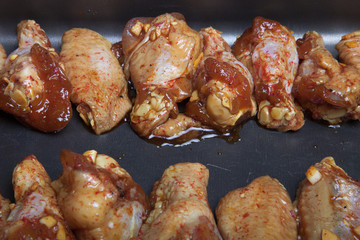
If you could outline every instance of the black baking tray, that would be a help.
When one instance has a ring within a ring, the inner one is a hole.
[[[186,161],[203,163],[210,171],[208,195],[210,205],[213,211],[222,196],[231,190],[247,185],[255,178],[264,175],[269,175],[279,180],[289,192],[290,196],[294,199],[297,187],[308,167],[327,156],[333,156],[337,164],[354,178],[360,179],[360,166],[358,162],[360,151],[360,123],[354,121],[338,126],[330,126],[307,118],[304,127],[296,132],[281,133],[260,127],[254,119],[247,121],[239,131],[240,139],[232,144],[220,138],[211,138],[181,146],[159,146],[144,141],[131,129],[128,123],[123,123],[109,133],[98,136],[87,129],[76,112],[67,127],[60,132],[53,134],[44,134],[23,126],[8,114],[0,112],[0,150],[2,154],[0,161],[0,191],[4,196],[12,199],[12,172],[16,164],[28,155],[34,154],[44,166],[53,180],[62,172],[59,156],[61,150],[66,148],[78,153],[93,149],[115,158],[148,193],[167,167],[173,164]],[[322,34],[329,50],[337,57],[334,46],[344,34],[360,29],[360,19],[358,12],[360,1],[345,0],[341,1],[328,0],[308,1],[267,1],[263,0],[241,1],[231,0],[215,1],[211,0],[201,1],[148,1],[144,0],[126,1],[91,0],[87,1],[10,0],[0,2],[0,41],[4,46],[8,54],[17,47],[16,34],[16,24],[24,19],[35,19],[47,33],[54,47],[59,51],[63,32],[74,27],[87,27],[100,33],[113,42],[119,41],[125,24],[130,18],[140,16],[156,16],[166,12],[176,11],[183,14],[191,27],[197,30],[204,27],[212,26],[222,31],[225,39],[231,45],[239,34],[251,25],[252,19],[256,16],[262,16],[276,20],[292,29],[296,38],[301,37],[306,31],[315,30]]]

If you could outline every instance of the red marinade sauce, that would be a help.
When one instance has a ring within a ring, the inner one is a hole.
[[[55,132],[64,128],[70,120],[72,116],[72,108],[69,95],[72,87],[64,72],[54,55],[38,44],[34,44],[31,49],[30,53],[33,63],[38,71],[39,76],[42,81],[44,81],[44,90],[31,105],[30,112],[25,115],[21,115],[20,119],[31,126],[43,132]]]

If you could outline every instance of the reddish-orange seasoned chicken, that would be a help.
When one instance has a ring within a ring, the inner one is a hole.
[[[65,32],[62,38],[61,60],[65,66],[66,73],[73,86],[73,90],[71,94],[71,102],[78,104],[77,109],[85,123],[93,128],[96,134],[100,134],[108,131],[115,127],[124,117],[131,108],[131,102],[128,97],[128,89],[126,80],[121,67],[117,59],[111,51],[112,44],[101,35],[91,30],[75,28]]]
[[[306,173],[306,179],[300,185],[295,203],[297,208],[299,229],[299,239],[319,240],[324,239],[360,239],[360,182],[353,179],[346,174],[343,169],[337,166],[332,157],[327,157],[320,162],[309,168]],[[329,238],[324,238],[325,235]]]
[[[78,239],[92,239],[125,240],[137,236],[143,221],[146,217],[146,212],[148,205],[146,195],[140,186],[134,182],[130,175],[113,159],[108,156],[101,154],[97,154],[95,150],[88,151],[82,155],[74,153],[68,150],[63,150],[60,155],[63,168],[63,172],[59,179],[51,183],[57,194],[58,202],[66,220]]]
[[[359,119],[360,115],[360,72],[355,66],[360,59],[357,55],[357,48],[353,48],[355,52],[352,53],[352,48],[347,47],[351,43],[344,40],[338,46],[339,54],[346,63],[356,64],[353,66],[339,63],[324,46],[324,42],[320,34],[314,31],[305,33],[303,38],[297,41],[299,51],[299,55],[302,61],[299,67],[298,75],[294,84],[294,95],[304,109],[310,110],[313,118],[326,120],[331,124],[336,124],[348,119]]]
[[[256,103],[252,96],[253,90],[253,83],[251,74],[245,66],[235,58],[235,56],[231,53],[231,49],[221,36],[219,31],[210,27],[199,30],[203,40],[203,56],[197,68],[194,78],[194,91],[189,101],[186,106],[186,114],[194,119],[198,120],[203,124],[221,131],[228,130],[241,121],[255,115],[256,111]]]
[[[295,213],[291,200],[287,191],[277,180],[268,176],[264,176],[258,178],[251,182],[248,186],[231,191],[221,200],[216,209],[216,215],[220,232],[222,236],[225,240],[234,240],[238,239],[255,240],[261,239],[274,240],[297,240],[297,229]]]
[[[176,118],[178,114],[177,103],[191,96],[192,90],[192,80],[201,48],[201,43],[200,34],[187,25],[182,15],[177,13],[161,15],[155,18],[135,18],[130,20],[126,25],[123,33],[122,44],[125,57],[125,62],[124,69],[126,74],[132,81],[136,89],[137,95],[134,106],[131,113],[131,125],[140,136],[148,137],[152,133],[155,128],[164,123],[170,118]]]
[[[55,193],[51,185],[51,181],[44,168],[37,160],[35,156],[32,155],[27,157],[15,167],[13,175],[13,182],[16,204],[10,204],[10,200],[4,199],[0,194],[0,239],[6,239],[61,239],[66,240],[75,239],[63,217],[58,206]]]
[[[0,45],[0,75],[5,65],[5,62],[7,57],[6,52],[1,44]]]
[[[72,113],[70,98],[71,85],[66,76],[63,68],[59,61],[59,56],[51,46],[50,42],[45,33],[35,21],[31,20],[24,20],[17,25],[19,47],[8,56],[2,74],[0,70],[0,109],[12,114],[22,122],[34,128],[44,132],[55,132],[64,128],[70,120]]]
[[[247,29],[236,41],[233,47],[233,53],[250,71],[253,77],[255,86],[255,96],[258,107],[258,112],[257,116],[260,124],[280,131],[297,130],[303,126],[304,122],[304,116],[300,109],[295,103],[291,94],[294,79],[297,72],[298,64],[298,54],[296,48],[296,42],[289,29],[283,26],[278,22],[260,17],[256,17],[253,21],[252,27]]]
[[[199,163],[178,163],[166,169],[161,179],[155,183],[153,190],[150,197],[152,209],[145,223],[141,228],[140,233],[137,239],[148,240],[192,239],[204,239],[208,240],[217,239],[221,239],[220,235],[216,226],[213,215],[208,205],[206,188],[208,183],[209,172],[207,168]]]

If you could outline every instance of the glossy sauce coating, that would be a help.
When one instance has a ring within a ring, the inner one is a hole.
[[[38,24],[31,20],[24,20],[18,24],[18,30],[19,48],[9,55],[4,70],[0,75],[0,108],[5,111],[12,114],[18,119],[28,125],[38,130],[45,132],[55,132],[64,128],[70,120],[72,116],[72,109],[69,95],[71,91],[71,85],[66,76],[62,67],[59,62],[59,57],[52,47],[45,33]]]
[[[260,17],[256,17],[253,21],[252,27],[247,29],[236,41],[233,47],[233,53],[250,71],[253,77],[255,85],[255,96],[259,111],[257,115],[260,124],[268,128],[272,128],[281,131],[295,131],[302,127],[304,123],[304,116],[299,107],[295,104],[293,96],[291,94],[293,83],[298,67],[298,55],[295,40],[290,30],[283,26],[278,22]]]
[[[147,197],[142,189],[131,177],[125,170],[121,168],[115,160],[105,155],[99,154],[93,150],[88,151],[82,155],[74,153],[68,150],[63,150],[60,155],[63,166],[63,173],[58,180],[54,181],[52,184],[57,193],[58,202],[66,220],[78,239],[106,239],[123,240],[128,239],[137,235],[141,225],[146,216],[148,205]]]
[[[195,90],[186,106],[185,114],[199,121],[203,124],[224,132],[228,131],[241,121],[246,119],[255,114],[256,108],[255,102],[252,95],[253,91],[253,84],[251,74],[242,63],[238,61],[232,53],[230,47],[221,36],[219,31],[210,27],[199,30],[203,40],[203,54],[195,73],[193,85]]]

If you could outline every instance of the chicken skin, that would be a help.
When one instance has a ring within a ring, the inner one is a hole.
[[[257,117],[261,125],[280,131],[286,131],[290,130],[295,131],[302,127],[304,123],[304,116],[300,109],[294,102],[293,96],[291,95],[293,83],[298,67],[298,57],[295,40],[290,30],[283,26],[278,22],[260,17],[256,17],[253,21],[252,27],[247,29],[236,41],[233,47],[233,53],[250,71],[253,77],[255,86],[255,96],[258,107],[258,112]]]
[[[353,66],[359,70],[360,70],[360,31],[355,31],[351,33],[343,36],[341,40],[336,46],[336,48],[339,54],[339,60],[346,64]]]
[[[141,225],[146,216],[146,212],[148,205],[146,195],[140,186],[134,182],[130,175],[113,159],[103,154],[98,154],[93,150],[88,151],[82,155],[74,153],[68,150],[63,150],[60,155],[63,168],[63,173],[60,178],[52,183],[57,195],[58,202],[66,220],[78,239],[110,239],[123,240],[137,236]]]
[[[71,240],[75,238],[65,221],[60,211],[53,188],[51,186],[51,181],[44,168],[37,160],[35,156],[32,155],[27,157],[15,167],[13,175],[13,182],[16,204],[10,204],[10,200],[4,199],[0,194],[0,239],[64,239]]]
[[[0,109],[12,114],[20,121],[38,130],[45,132],[55,132],[64,128],[70,120],[72,115],[72,109],[69,95],[71,90],[71,85],[66,76],[63,68],[59,61],[59,56],[51,46],[50,42],[45,33],[35,21],[31,20],[24,20],[17,25],[19,47],[13,52],[8,57],[2,72],[0,70]]]
[[[253,83],[251,74],[245,66],[234,57],[229,46],[221,36],[219,31],[210,27],[199,30],[203,40],[203,56],[197,68],[194,78],[194,91],[189,101],[186,106],[186,114],[191,117],[199,121],[203,124],[224,132],[230,129],[239,122],[256,114],[256,103],[252,96],[253,90]]]
[[[126,25],[123,33],[122,44],[125,57],[124,69],[127,76],[130,77],[136,89],[137,95],[134,106],[131,113],[131,124],[135,131],[141,136],[146,137],[150,136],[155,128],[164,123],[170,118],[176,118],[179,113],[177,103],[189,97],[192,92],[192,79],[201,48],[201,43],[200,34],[187,25],[182,15],[177,13],[161,15],[155,18],[135,18],[130,20]]]
[[[246,187],[237,189],[230,192],[221,200],[216,209],[216,215],[220,232],[223,238],[227,240],[244,239],[250,240],[255,239],[277,239],[281,240],[290,239],[297,240],[297,229],[295,213],[290,197],[286,190],[277,180],[268,176],[264,176],[256,179]]]
[[[71,94],[71,101],[78,105],[77,110],[84,122],[92,128],[96,134],[101,134],[110,130],[116,126],[125,116],[127,112],[131,110],[131,101],[129,100],[127,83],[121,67],[117,59],[111,51],[112,44],[101,35],[91,30],[75,28],[65,32],[62,38],[61,60],[65,66],[66,73],[73,86],[73,90]]]
[[[298,211],[299,235],[299,239],[318,240],[324,239],[324,235],[333,237],[328,239],[360,239],[360,182],[353,179],[346,174],[343,169],[337,166],[332,157],[326,157],[321,162],[310,167],[306,174],[307,178],[301,183],[298,190],[296,204]]]
[[[320,34],[314,31],[305,33],[303,38],[297,41],[300,59],[302,59],[297,77],[294,84],[294,95],[304,109],[311,111],[313,119],[322,119],[332,124],[337,124],[342,122],[347,119],[359,119],[360,115],[360,72],[353,66],[339,63],[324,46],[324,42]],[[360,58],[356,57],[356,47],[352,56],[352,48],[346,49],[348,43],[344,39],[338,46],[340,56],[348,62],[356,64]]]
[[[209,240],[216,239],[222,239],[216,226],[212,213],[208,205],[206,188],[208,183],[209,172],[207,168],[199,163],[178,163],[166,169],[161,179],[155,183],[150,197],[152,209],[149,216],[144,224],[141,228],[139,236],[134,239],[150,240],[185,239],[205,239]]]
[[[0,43],[0,75],[5,65],[5,62],[7,57],[6,52],[2,45]]]

